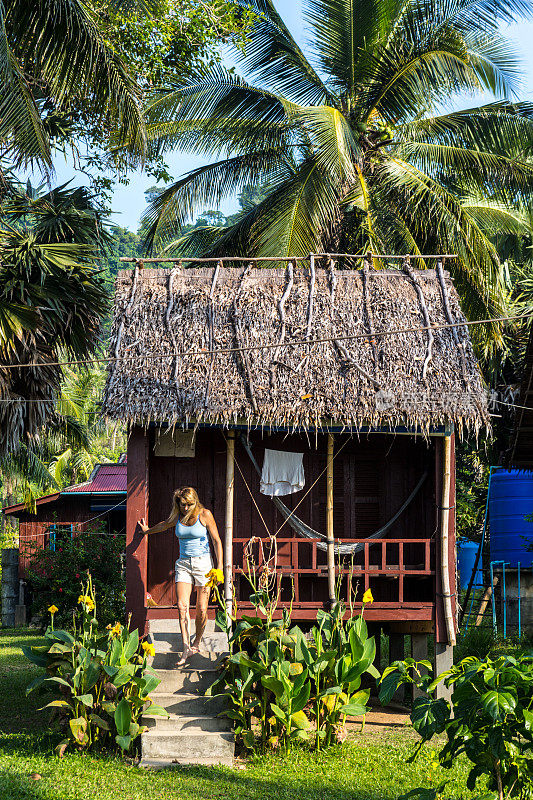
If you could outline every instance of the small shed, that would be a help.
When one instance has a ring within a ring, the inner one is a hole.
[[[77,531],[87,530],[92,524],[104,524],[110,533],[124,533],[126,525],[126,506],[127,470],[126,455],[117,463],[100,463],[95,466],[88,481],[65,488],[55,493],[37,498],[34,513],[30,512],[25,504],[21,503],[2,508],[3,514],[19,519],[19,578],[24,579],[27,566],[35,549],[48,546],[54,551],[62,537],[75,535]]]
[[[367,259],[362,269],[344,268],[329,256],[277,262],[276,268],[259,269],[255,262],[225,267],[223,262],[192,268],[144,268],[142,263],[118,273],[104,414],[129,423],[127,523],[127,604],[141,630],[154,618],[177,618],[173,569],[178,544],[172,531],[144,538],[136,522],[146,516],[151,526],[168,515],[173,490],[182,484],[196,487],[203,503],[212,509],[223,539],[226,600],[234,593],[239,613],[250,612],[250,587],[244,576],[246,553],[275,572],[280,595],[279,613],[285,605],[303,625],[338,597],[359,607],[364,590],[371,588],[375,602],[364,611],[369,624],[394,632],[403,645],[403,635],[435,633],[438,651],[455,642],[456,599],[454,513],[455,502],[454,433],[476,432],[489,423],[484,387],[453,283],[439,261],[434,269],[413,269],[407,258],[400,269],[374,269]],[[284,497],[270,497],[261,492],[261,472],[266,450],[303,454],[304,487]],[[276,559],[266,560],[273,541]],[[158,606],[147,607],[147,592]]]

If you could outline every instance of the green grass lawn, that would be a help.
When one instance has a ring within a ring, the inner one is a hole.
[[[446,800],[464,800],[473,796],[465,788],[466,765],[462,762],[450,773],[433,766],[430,747],[425,751],[415,766],[405,763],[415,740],[408,732],[397,731],[352,736],[347,742],[321,754],[311,753],[301,749],[286,757],[275,754],[254,758],[234,769],[219,767],[174,768],[158,772],[142,770],[119,758],[71,754],[59,759],[52,750],[60,737],[46,730],[47,712],[37,711],[44,699],[32,695],[26,700],[24,688],[40,671],[25,660],[20,649],[22,643],[37,643],[39,637],[30,631],[0,631],[0,800],[156,800],[214,800],[219,797],[228,800],[369,800],[395,800],[401,794],[417,786],[434,786],[444,777],[452,779],[445,793]],[[36,773],[41,779],[31,778]]]

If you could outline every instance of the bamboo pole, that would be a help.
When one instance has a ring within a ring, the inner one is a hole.
[[[451,477],[451,436],[444,436],[442,497],[441,508],[441,571],[442,593],[448,644],[455,645],[456,641],[455,630],[451,601],[449,566],[449,512]]]
[[[229,429],[227,439],[226,482],[225,534],[224,545],[224,593],[225,603],[228,614],[232,613],[233,579],[232,575],[233,559],[233,527],[234,505],[234,477],[235,455],[235,432]]]
[[[488,604],[492,597],[493,591],[493,587],[497,586],[499,578],[495,575],[493,583],[493,586],[487,587],[481,601],[475,623],[475,626],[478,627],[482,624],[486,609]]]
[[[333,435],[329,432],[327,444],[327,470],[326,474],[327,486],[326,513],[327,548],[328,593],[330,602],[333,606],[336,600],[335,593],[335,563],[334,540],[333,517],[333,467],[334,439]]]

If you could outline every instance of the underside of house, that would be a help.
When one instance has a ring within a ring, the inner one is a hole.
[[[202,503],[212,510],[224,543],[225,599],[236,598],[238,615],[251,611],[250,584],[245,574],[253,562],[256,575],[268,573],[279,592],[279,610],[290,607],[294,619],[311,620],[336,597],[359,610],[363,592],[370,587],[374,601],[364,612],[369,622],[407,633],[435,631],[437,643],[455,637],[454,432],[477,431],[488,422],[485,393],[455,289],[440,263],[435,270],[391,269],[342,269],[330,258],[306,268],[289,262],[276,270],[214,265],[207,268],[142,269],[142,265],[119,272],[104,413],[128,421],[127,602],[140,628],[152,618],[177,616],[173,571],[179,545],[173,531],[143,538],[137,520],[146,515],[151,526],[168,516],[173,490],[184,485],[196,487]],[[260,489],[266,449],[302,455],[304,485],[283,497],[269,497]]]

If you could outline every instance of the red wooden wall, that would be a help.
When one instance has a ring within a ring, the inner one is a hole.
[[[70,498],[63,495],[59,501],[51,502],[37,506],[37,515],[26,513],[18,514],[19,522],[19,578],[24,579],[26,570],[31,560],[31,556],[34,551],[49,544],[49,536],[48,532],[51,525],[56,524],[74,525],[74,532],[86,530],[88,521],[95,517],[97,512],[90,510],[91,498],[77,496]]]
[[[359,437],[335,436],[334,485],[334,526],[336,539],[363,540],[389,520],[409,495],[425,470],[428,474],[421,491],[382,540],[369,543],[345,567],[341,589],[345,595],[350,580],[357,585],[359,599],[365,588],[371,587],[376,602],[365,611],[369,620],[431,620],[436,622],[437,634],[441,636],[442,622],[437,543],[442,442],[438,438],[426,441],[419,437],[372,434]],[[128,604],[142,627],[147,617],[176,616],[173,569],[179,546],[172,530],[146,538],[140,536],[136,521],[147,512],[150,526],[168,517],[173,489],[187,484],[196,487],[203,503],[212,510],[224,538],[226,442],[224,432],[215,428],[197,430],[195,458],[156,457],[153,446],[154,433],[133,429],[128,450]],[[237,434],[235,475],[234,552],[235,581],[240,610],[246,610],[249,590],[240,573],[243,563],[243,548],[252,535],[267,539],[266,529],[277,534],[279,579],[282,583],[282,602],[290,602],[294,580],[293,617],[312,618],[327,601],[326,555],[312,542],[294,535],[288,524],[278,531],[284,521],[270,499],[259,493],[259,479]],[[262,435],[254,431],[250,436],[254,455],[261,466],[265,447],[304,452],[305,490],[283,499],[291,509],[306,495],[296,514],[311,527],[325,534],[326,464],[326,435],[280,434]],[[455,593],[455,546],[452,514],[450,520],[450,558],[452,586]],[[145,590],[151,594],[159,606],[146,610]]]

